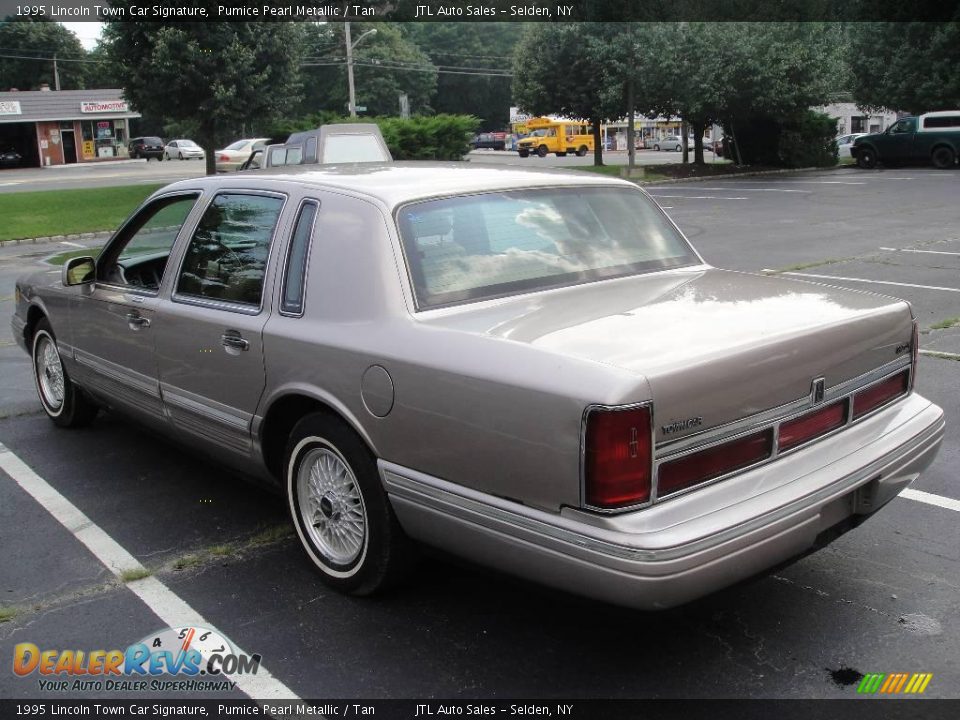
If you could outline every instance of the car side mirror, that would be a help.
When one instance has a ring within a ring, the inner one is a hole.
[[[68,259],[63,265],[62,274],[62,285],[68,286],[80,285],[92,282],[95,278],[96,268],[94,258],[89,256],[82,256]]]

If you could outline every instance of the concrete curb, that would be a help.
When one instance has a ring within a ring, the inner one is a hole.
[[[792,169],[782,169],[734,173],[719,174],[706,176],[685,178],[680,178],[661,180],[646,180],[638,179],[632,181],[639,185],[655,185],[718,180],[724,180],[733,178],[750,177],[772,175],[782,175],[802,173],[818,171],[831,171],[843,168],[848,166],[837,165],[832,167],[824,168],[813,167]]]

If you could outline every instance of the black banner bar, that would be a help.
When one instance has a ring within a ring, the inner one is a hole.
[[[358,20],[366,22],[388,21],[439,22],[561,22],[580,21],[597,22],[738,21],[755,22],[788,21],[904,22],[909,21],[960,22],[960,0],[801,0],[269,0],[222,0],[218,2],[187,0],[43,0],[36,1],[0,0],[0,17],[8,21],[24,21],[40,16],[61,22],[146,21],[188,22],[225,21],[331,21]]]

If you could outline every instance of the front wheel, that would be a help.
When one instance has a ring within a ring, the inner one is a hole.
[[[680,145],[678,144],[675,149],[676,149],[677,152],[680,152],[682,149],[682,145]]]
[[[32,353],[35,382],[39,398],[48,417],[59,427],[79,427],[90,423],[96,416],[98,409],[70,379],[61,361],[54,334],[48,321],[44,319],[38,323],[33,336]]]
[[[861,148],[858,152],[856,161],[858,166],[863,169],[872,169],[876,167],[877,163],[877,157],[875,152],[870,148]]]
[[[660,151],[660,146],[661,145],[657,144],[652,148],[656,151]]]
[[[935,168],[940,169],[948,169],[953,167],[956,161],[956,156],[951,148],[942,146],[935,149],[930,157]]]
[[[358,595],[369,595],[390,586],[402,577],[412,557],[412,546],[401,529],[381,484],[374,457],[361,439],[339,419],[325,413],[314,413],[300,420],[291,433],[286,453],[286,492],[291,515],[301,544],[325,583],[338,591]]]
[[[525,158],[529,157],[529,151],[525,150],[522,150],[518,151],[518,153],[519,157],[524,158]]]
[[[542,145],[537,148],[537,155],[540,157],[545,157],[548,153],[548,148],[544,145]]]

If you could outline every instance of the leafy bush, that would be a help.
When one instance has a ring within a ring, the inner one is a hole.
[[[456,115],[417,116],[407,119],[393,117],[351,118],[337,117],[328,113],[318,113],[303,118],[289,119],[277,123],[268,130],[271,137],[285,137],[292,133],[315,128],[324,124],[358,122],[366,123],[373,122],[377,124],[395,160],[459,160],[470,150],[469,141],[479,126],[480,120],[474,116]]]
[[[834,141],[837,131],[835,119],[810,110],[804,110],[792,116],[775,118],[767,115],[754,115],[736,125],[736,139],[739,144],[742,160],[745,165],[760,165],[790,168],[809,167],[828,167],[837,164],[837,151]]]
[[[807,110],[784,124],[780,138],[778,155],[781,165],[788,168],[811,167],[830,167],[837,164],[838,154],[834,140],[837,133],[836,119],[815,111]]]

